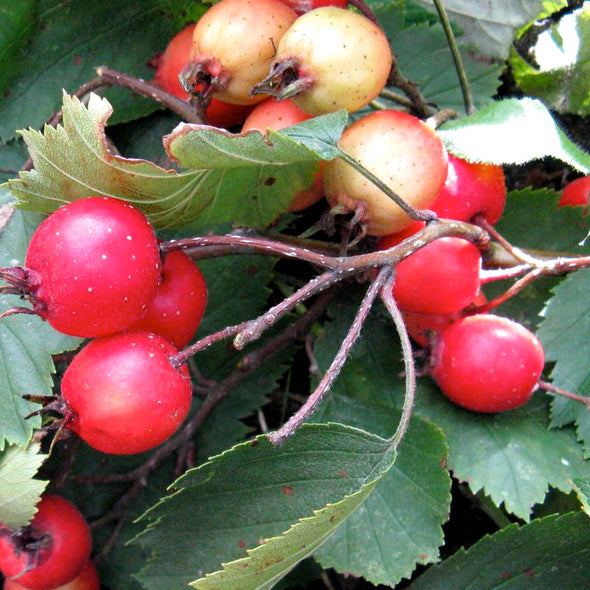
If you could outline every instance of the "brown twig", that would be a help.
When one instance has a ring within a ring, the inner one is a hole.
[[[590,398],[564,389],[556,386],[551,383],[541,380],[538,383],[539,388],[543,390],[560,396],[582,404],[585,406],[587,411],[590,411]]]

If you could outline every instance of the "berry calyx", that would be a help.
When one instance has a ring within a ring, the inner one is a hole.
[[[374,174],[410,205],[416,208],[428,208],[435,200],[445,182],[448,166],[447,152],[439,136],[421,120],[404,112],[393,110],[381,110],[361,117],[345,130],[339,142],[340,148]],[[396,233],[412,225],[414,221],[387,195],[343,160],[337,158],[325,163],[323,175],[325,196],[332,207],[340,205],[351,211],[356,211],[359,207],[363,209],[361,219],[369,235],[381,236]]]
[[[253,94],[268,94],[282,99],[292,98],[300,108],[313,115],[318,115],[346,109],[350,112],[356,111],[367,105],[381,92],[387,81],[393,61],[392,53],[388,41],[383,32],[377,25],[361,14],[333,6],[324,6],[306,13],[299,17],[281,39],[266,78],[260,80],[252,90]]]
[[[139,331],[133,331],[93,340],[78,353],[65,372],[61,384],[61,393],[67,408],[64,423],[66,427],[77,433],[87,444],[99,451],[111,454],[131,454],[143,452],[160,444],[176,431],[187,415],[191,405],[192,391],[188,369],[183,365],[177,368],[170,361],[178,351],[163,338],[157,335]]]
[[[92,542],[89,528],[84,518],[74,505],[60,496],[46,494],[41,499],[37,507],[37,512],[29,526],[14,532],[0,524],[0,570],[7,579],[18,582],[21,586],[33,590],[50,590],[69,582],[79,575],[89,558]]]
[[[180,99],[187,101],[192,97],[181,84],[179,76],[182,71],[190,61],[190,53],[193,41],[193,34],[196,23],[192,23],[177,33],[169,43],[164,52],[158,59],[156,71],[152,83]],[[206,108],[207,121],[213,126],[227,128],[234,127],[242,123],[251,110],[250,106],[229,104],[212,97]]]
[[[541,344],[534,334],[520,324],[507,318],[487,314],[462,318],[441,332],[432,348],[432,364],[431,373],[444,394],[453,402],[469,410],[488,413],[501,412],[520,407],[528,402],[536,387],[544,366],[544,352]]]
[[[471,162],[449,154],[448,167],[448,174],[444,185],[436,199],[430,207],[439,217],[469,222],[480,213],[493,226],[500,218],[504,208],[506,199],[506,188],[504,172],[501,166],[492,164]]]
[[[113,333],[126,329],[143,315],[154,296],[159,282],[161,265],[157,241],[151,226],[143,214],[127,203],[119,199],[103,197],[91,197],[72,202],[58,209],[43,221],[31,238],[27,251],[24,268],[2,269],[0,276],[12,285],[3,291],[21,294],[30,298],[34,312],[47,321],[58,331],[72,336],[91,337]]]
[[[346,8],[348,5],[348,0],[282,0],[285,4],[293,9],[296,13],[300,15],[323,6],[335,6],[341,8]]]
[[[181,251],[173,251],[166,254],[162,271],[162,278],[156,294],[144,316],[129,329],[155,333],[161,336],[177,348],[181,348],[187,345],[195,335],[204,313],[207,301],[207,288],[205,279],[199,268],[191,258]]]
[[[298,15],[280,0],[222,0],[208,9],[198,22],[194,30],[190,61],[181,74],[182,84],[189,93],[205,98],[213,95],[227,103],[249,105],[263,101],[265,96],[250,96],[250,88],[265,75],[274,56],[281,37],[296,19]]]

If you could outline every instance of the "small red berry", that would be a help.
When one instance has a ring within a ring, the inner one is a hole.
[[[92,561],[88,561],[86,565],[77,577],[70,581],[51,590],[100,590],[100,580],[95,566]],[[13,580],[6,579],[4,583],[3,590],[27,590],[26,587]]]
[[[544,366],[544,353],[542,345],[533,333],[515,321],[490,314],[464,317],[441,332],[432,349],[432,375],[445,395],[461,407],[478,412],[501,412],[520,407],[528,402],[536,387]]]
[[[83,516],[70,502],[59,496],[47,494],[42,497],[37,507],[37,512],[28,527],[14,531],[0,525],[0,569],[6,578],[17,582],[23,587],[33,590],[50,590],[69,582],[79,575],[89,558],[92,542],[89,528]]]
[[[565,186],[560,197],[559,202],[559,207],[570,206],[581,206],[587,209],[590,192],[590,176],[584,176],[572,181]]]

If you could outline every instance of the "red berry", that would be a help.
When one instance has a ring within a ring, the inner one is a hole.
[[[481,412],[500,412],[520,407],[529,401],[536,387],[544,366],[544,352],[541,344],[534,334],[517,322],[506,318],[488,314],[462,318],[441,332],[432,350],[432,375],[445,395],[458,405],[470,410]]]
[[[61,497],[53,495],[44,495],[38,505],[38,510],[29,526],[16,532],[0,525],[0,569],[6,578],[17,581],[20,586],[34,590],[50,590],[69,582],[79,575],[89,558],[92,541],[88,525],[78,510],[68,501]]]
[[[242,132],[257,130],[264,133],[269,129],[276,131],[295,124],[300,123],[312,117],[303,111],[292,101],[288,99],[280,101],[270,98],[256,106],[244,122]],[[300,191],[295,195],[289,210],[293,212],[302,210],[318,202],[323,196],[321,169],[317,174],[312,185],[308,189]]]
[[[73,336],[90,337],[117,332],[125,329],[140,318],[146,311],[156,292],[160,276],[160,257],[157,242],[152,228],[143,214],[123,200],[103,197],[93,197],[72,202],[60,208],[43,221],[32,237],[26,254],[25,267],[32,277],[24,288],[32,300],[34,310],[57,330]]]
[[[100,590],[100,582],[96,568],[92,561],[88,561],[86,565],[77,577],[63,585],[51,590]],[[26,587],[18,583],[18,582],[7,579],[4,583],[3,590],[26,590]]]
[[[356,111],[367,105],[379,94],[386,84],[393,61],[392,52],[385,34],[375,23],[359,13],[332,6],[324,6],[305,13],[297,19],[279,41],[276,52],[266,78],[260,77],[254,89],[254,93],[265,93],[282,98],[290,97],[304,110],[314,116],[345,109],[351,112]]]
[[[192,47],[193,35],[196,22],[184,28],[171,40],[163,54],[159,57],[156,72],[152,83],[183,100],[189,100],[190,96],[182,86],[179,79],[180,74],[190,61],[190,52]],[[210,124],[219,127],[227,128],[234,127],[242,123],[250,111],[252,107],[241,105],[234,105],[212,98],[206,110],[207,119]]]
[[[481,255],[478,249],[472,243],[460,238],[446,237],[438,239],[414,252],[397,266],[393,294],[401,310],[429,314],[445,314],[457,311],[467,306],[473,301],[480,289],[480,279]],[[380,248],[384,249],[394,246],[407,236],[403,233],[387,236],[380,241]]]
[[[276,52],[277,45],[285,32],[297,18],[297,14],[280,0],[221,0],[208,9],[196,24],[193,35],[193,43],[190,55],[190,63],[182,74],[185,88],[190,88],[193,94],[205,97],[212,95],[228,103],[250,105],[261,102],[265,96],[252,96],[250,91],[254,84],[264,77]]]
[[[448,169],[448,174],[444,185],[436,199],[430,208],[437,213],[439,217],[464,221],[469,221],[478,214],[483,215],[488,222],[493,225],[499,220],[503,211],[506,199],[506,189],[504,172],[501,166],[490,164],[469,162],[449,154]]]
[[[145,315],[129,329],[155,333],[161,336],[177,348],[181,348],[187,345],[193,338],[204,314],[207,300],[207,288],[205,280],[200,270],[190,257],[181,251],[172,251],[166,255],[162,271],[162,278],[158,290]]]
[[[403,112],[394,110],[382,110],[363,116],[345,130],[339,142],[340,148],[362,164],[407,202],[417,208],[427,208],[433,203],[445,182],[448,167],[447,154],[441,139],[432,129],[419,119]],[[325,196],[332,206],[343,205],[351,211],[362,205],[365,209],[362,221],[366,224],[369,235],[386,235],[398,232],[412,225],[414,221],[383,192],[343,160],[337,158],[325,163],[323,175]]]
[[[587,210],[590,191],[590,176],[584,176],[572,181],[565,186],[562,192],[559,202],[559,207],[570,206],[584,206]]]
[[[163,442],[177,429],[187,416],[191,403],[191,385],[188,370],[184,365],[178,368],[172,365],[170,359],[176,355],[177,349],[160,336],[138,331],[134,331],[93,340],[78,353],[64,374],[61,386],[62,397],[67,407],[65,421],[66,425],[96,450],[112,454],[135,454],[152,448]]]

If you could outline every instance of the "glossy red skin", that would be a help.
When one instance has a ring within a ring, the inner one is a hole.
[[[438,314],[410,312],[403,312],[404,319],[407,331],[412,339],[423,348],[430,348],[431,344],[437,333],[442,331],[453,323],[469,314],[469,309],[485,304],[487,301],[485,295],[480,291],[476,296],[474,300],[467,308],[444,314]]]
[[[342,8],[347,8],[348,4],[348,0],[282,0],[282,2],[294,10],[298,14],[303,14],[317,8],[325,6],[332,6]]]
[[[587,209],[590,192],[590,176],[585,176],[572,181],[565,186],[560,197],[559,202],[559,207],[570,206],[583,206]]]
[[[513,320],[489,314],[466,317],[459,320],[441,332],[432,350],[432,375],[445,395],[455,403],[469,410],[488,413],[501,412],[520,407],[528,402],[536,387],[544,366],[544,352],[541,344],[534,334]]]
[[[39,285],[32,295],[35,311],[59,332],[80,337],[95,337],[120,331],[127,328],[145,313],[156,292],[160,278],[161,264],[157,241],[152,227],[141,212],[119,198],[90,197],[67,204],[46,218],[35,232],[29,244],[24,266],[38,272]]]
[[[140,331],[133,331],[93,340],[78,353],[64,374],[61,386],[61,394],[71,413],[66,413],[66,424],[92,447],[101,452],[112,454],[134,454],[148,450],[160,444],[176,431],[187,415],[191,405],[192,391],[188,370],[184,364],[178,369],[174,368],[169,360],[178,350],[160,336]]]
[[[89,528],[83,516],[70,502],[59,496],[45,494],[37,506],[38,510],[29,527],[33,535],[39,538],[48,535],[49,545],[32,553],[22,551],[18,552],[10,538],[0,535],[0,569],[5,576],[17,580],[20,586],[34,590],[50,590],[65,584],[78,576],[88,561],[91,550],[92,542]],[[31,556],[39,564],[23,575],[19,575],[30,565]]]
[[[312,118],[312,116],[306,113],[289,99],[278,101],[274,98],[270,98],[256,106],[244,122],[242,132],[257,130],[265,134],[268,129],[276,131]],[[312,185],[306,190],[299,191],[295,196],[289,210],[293,212],[302,210],[318,202],[323,196],[323,185],[321,170],[317,173]]]
[[[162,279],[159,285],[158,290],[145,315],[129,329],[134,330],[141,330],[158,334],[177,348],[181,348],[187,345],[194,337],[203,316],[207,301],[207,288],[205,279],[199,268],[191,258],[181,251],[173,251],[166,254],[162,271]]]
[[[159,57],[156,71],[152,83],[172,94],[182,100],[188,101],[191,97],[184,89],[179,80],[179,74],[189,62],[189,55],[192,44],[193,33],[196,22],[185,27],[171,40],[163,54]],[[230,128],[240,125],[253,108],[247,105],[234,105],[212,98],[206,110],[206,115],[209,123],[215,127]]]
[[[460,238],[447,237],[440,238],[416,251],[397,265],[393,295],[401,310],[420,313],[437,314],[446,314],[458,311],[472,303],[480,289],[480,279],[481,255],[479,251],[472,243]],[[384,249],[395,245],[406,237],[405,232],[383,238],[380,242],[380,247]]]
[[[504,172],[501,166],[483,163],[472,163],[449,154],[449,164],[447,178],[443,187],[438,196],[430,208],[442,218],[469,221],[479,214],[483,215],[488,222],[493,225],[499,220],[504,209],[506,198],[506,188]]]
[[[100,582],[96,568],[92,561],[88,561],[78,576],[71,581],[51,590],[100,590]],[[3,590],[27,590],[26,587],[14,581],[6,579],[4,583]]]

